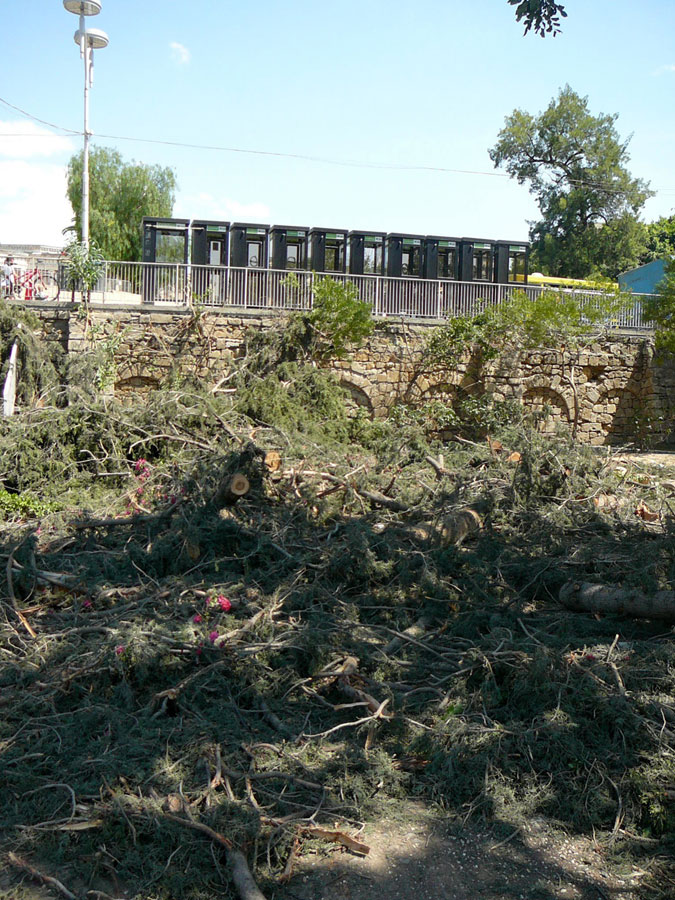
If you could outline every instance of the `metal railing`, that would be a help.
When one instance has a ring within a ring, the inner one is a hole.
[[[106,262],[104,271],[91,293],[92,303],[189,307],[199,305],[209,308],[232,308],[259,310],[311,310],[317,280],[327,277],[354,287],[359,298],[369,304],[374,316],[424,320],[434,320],[474,315],[487,305],[499,304],[518,290],[533,299],[546,290],[555,290],[583,305],[594,306],[603,292],[588,290],[549,288],[536,285],[501,284],[447,280],[427,280],[381,276],[227,267],[218,267],[163,263]],[[647,330],[652,326],[643,317],[641,300],[645,295],[635,294],[632,302],[619,311],[609,324],[618,329]],[[70,293],[62,279],[62,300]]]

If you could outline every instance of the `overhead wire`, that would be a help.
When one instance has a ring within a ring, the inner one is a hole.
[[[98,134],[91,137],[106,140],[113,140],[208,151],[241,154],[294,160],[346,167],[398,171],[444,173],[508,179],[512,177],[507,173],[414,164],[406,164],[337,159],[333,158],[285,152],[215,145],[108,134]],[[29,119],[72,136],[84,136],[82,131],[63,127],[39,118],[12,104],[0,96],[0,103],[20,113]],[[625,190],[580,179],[569,179],[574,185],[600,189],[607,193],[626,194]],[[0,133],[0,137],[41,137],[33,134],[4,134]],[[655,188],[652,193],[667,193],[675,191],[675,188]]]

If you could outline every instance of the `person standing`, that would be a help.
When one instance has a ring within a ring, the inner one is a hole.
[[[2,277],[3,297],[10,297],[13,295],[16,276],[14,266],[14,259],[11,257],[6,257],[2,269]]]

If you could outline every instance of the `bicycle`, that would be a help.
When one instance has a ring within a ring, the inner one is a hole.
[[[58,300],[60,292],[60,283],[53,273],[44,271],[37,266],[15,276],[13,290],[13,296],[23,302],[28,303],[37,301],[52,302]]]

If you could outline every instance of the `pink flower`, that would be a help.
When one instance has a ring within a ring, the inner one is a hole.
[[[118,657],[124,654],[126,648],[122,645],[118,645],[115,649],[115,653]]]
[[[231,611],[232,607],[231,601],[222,594],[217,597],[218,606],[219,605],[221,610],[225,612]]]
[[[203,621],[203,617],[199,614],[195,614],[193,617],[192,621],[196,624],[198,624],[202,622]]]
[[[92,607],[92,603],[89,599],[85,599],[82,604],[85,609],[88,609]]]
[[[218,636],[218,631],[215,630],[209,633],[209,641],[213,644],[214,644],[219,635]]]
[[[147,460],[143,458],[139,458],[134,465],[134,469],[137,473],[147,466]]]

